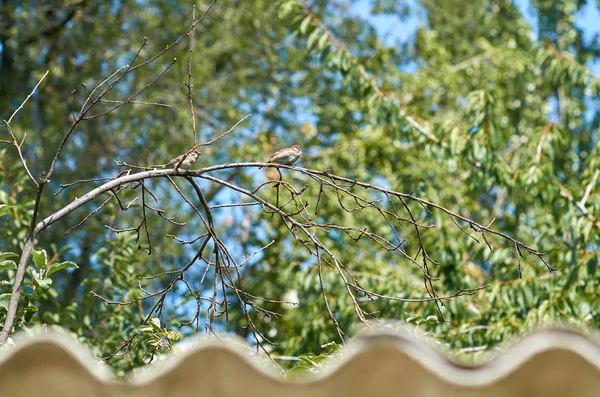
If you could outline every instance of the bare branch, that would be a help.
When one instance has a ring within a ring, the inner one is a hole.
[[[194,147],[197,143],[197,137],[196,122],[193,102],[192,93],[192,70],[193,50],[195,30],[194,22],[195,18],[196,7],[194,4],[192,11],[192,29],[190,34],[190,45],[188,65],[188,78],[186,86],[188,90],[188,97],[190,109],[190,113],[192,122],[193,137]]]
[[[218,0],[213,0],[202,16],[202,17],[198,19],[195,23],[193,23],[189,29],[178,37],[175,41],[165,47],[164,49],[154,56],[134,67],[129,68],[131,72],[150,63],[160,57],[166,52],[176,45],[194,29],[199,23],[203,21],[217,1]]]
[[[4,120],[4,122],[13,140],[12,142],[4,141],[12,144],[17,150],[20,159],[25,169],[27,174],[32,181],[36,187],[39,187],[38,181],[34,178],[28,167],[25,159],[22,152],[21,147],[24,142],[26,136],[26,132],[20,144],[16,138],[8,121]]]
[[[8,125],[12,122],[12,120],[19,111],[23,108],[26,103],[33,95],[39,86],[49,73],[49,70],[47,70],[38,82],[32,91],[25,99],[17,109],[16,109],[5,123]]]
[[[196,143],[195,148],[198,147],[208,146],[225,136],[232,132],[236,127],[248,118],[252,116],[251,114],[247,114],[247,115],[243,117],[228,130],[222,134],[211,140],[205,143],[197,144]]]
[[[148,88],[156,83],[173,65],[176,61],[175,57],[165,68],[160,74],[148,83],[140,90],[136,93],[123,101],[119,101],[118,104],[105,111],[95,114],[89,116],[85,116],[85,113],[81,118],[81,120],[89,120],[97,118],[112,112],[116,110],[125,104],[130,103],[136,98],[140,95]],[[99,101],[102,99],[98,99],[98,103]]]

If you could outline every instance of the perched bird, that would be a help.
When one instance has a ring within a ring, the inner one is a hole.
[[[201,152],[194,150],[189,153],[180,155],[170,161],[170,162],[163,166],[165,168],[176,168],[187,169],[191,167],[195,163],[199,156]],[[184,158],[185,155],[185,160]]]
[[[293,146],[279,150],[272,155],[268,161],[270,163],[280,164],[285,165],[293,165],[301,156],[303,152],[302,147],[298,145],[293,145]],[[262,166],[258,168],[263,168]]]

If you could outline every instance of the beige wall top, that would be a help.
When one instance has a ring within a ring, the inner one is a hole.
[[[540,331],[526,338],[485,365],[470,368],[453,364],[442,355],[430,349],[424,341],[403,333],[382,333],[361,337],[353,341],[343,354],[321,373],[305,379],[293,381],[285,379],[261,357],[252,357],[250,349],[238,341],[217,341],[213,339],[199,339],[194,347],[177,356],[171,356],[150,370],[137,374],[129,384],[115,382],[107,366],[95,360],[89,351],[65,336],[47,335],[17,340],[17,345],[0,355],[0,397],[38,396],[51,397],[89,396],[166,397],[209,396],[213,397],[338,396],[350,397],[361,396],[593,396],[600,396],[600,345],[593,340],[567,330]]]

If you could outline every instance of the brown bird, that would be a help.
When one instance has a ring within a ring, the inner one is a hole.
[[[176,168],[187,169],[191,167],[195,163],[199,156],[201,152],[194,150],[189,153],[180,155],[170,161],[170,162],[163,166],[165,168]],[[185,155],[185,160],[184,158]]]
[[[279,150],[272,155],[268,161],[270,163],[280,164],[285,165],[292,165],[302,156],[303,150],[301,146],[297,145],[293,145],[293,146]],[[259,169],[264,167],[260,166]]]

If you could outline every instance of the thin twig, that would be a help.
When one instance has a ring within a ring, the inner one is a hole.
[[[23,108],[26,103],[33,95],[39,86],[49,73],[49,70],[47,70],[38,82],[32,91],[25,99],[21,104],[12,114],[6,122],[8,124],[10,124],[12,120],[19,111]]]
[[[248,118],[252,116],[252,114],[247,114],[247,115],[243,117],[228,130],[215,138],[205,143],[197,144],[193,146],[198,147],[208,146],[232,132],[236,127]]]
[[[197,137],[196,122],[193,102],[192,93],[192,73],[193,47],[194,43],[195,27],[194,22],[195,18],[196,6],[194,5],[192,9],[192,29],[190,33],[189,32],[190,38],[189,61],[188,62],[188,78],[186,86],[188,90],[188,97],[190,109],[190,113],[192,122],[193,138],[194,147],[197,143]]]

